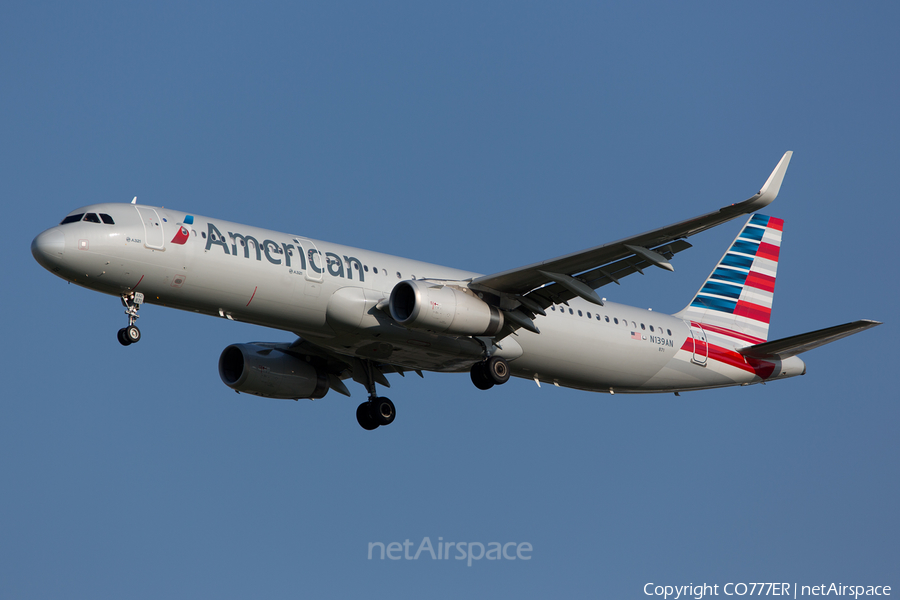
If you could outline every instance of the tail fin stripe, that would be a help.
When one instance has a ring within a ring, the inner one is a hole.
[[[740,300],[766,307],[771,308],[773,301],[774,294],[770,292],[767,292],[753,288],[745,287],[741,296],[739,299]]]
[[[759,248],[757,252],[757,256],[765,259],[772,260],[777,262],[779,254],[779,247],[768,243],[763,242],[759,244]]]
[[[699,294],[691,304],[692,307],[705,308],[729,313],[733,313],[738,301],[729,300],[707,296],[699,296]]]
[[[759,242],[758,241],[762,240],[766,230],[764,227],[760,227],[749,225],[743,229],[739,236],[740,239],[746,239]]]
[[[748,224],[754,225],[758,225],[763,227],[767,227],[770,220],[770,217],[760,214],[754,214],[749,220]]]
[[[708,324],[702,324],[702,328],[707,332],[714,333],[748,342],[752,344],[758,344],[764,342],[764,339],[753,336],[730,329]]]
[[[752,218],[749,220],[748,224],[752,225],[756,225],[782,231],[783,229],[784,220],[779,218],[771,217],[759,214],[754,214]]]
[[[741,296],[742,287],[726,283],[721,283],[716,281],[709,280],[704,285],[700,293],[715,294],[730,297],[737,299]]]
[[[737,304],[734,310],[734,315],[750,318],[768,324],[770,319],[771,308],[768,308],[740,300]]]
[[[744,285],[749,279],[748,272],[730,269],[720,267],[716,269],[710,277],[712,279],[719,281],[732,283],[736,285]]]
[[[779,218],[772,217],[768,219],[767,227],[773,229],[779,231],[783,231],[784,220]]]
[[[765,258],[757,257],[754,262],[752,271],[760,273],[770,277],[775,277],[778,265],[777,261],[773,261]]]
[[[762,241],[773,245],[780,246],[782,239],[782,232],[776,230],[768,229],[764,235]]]
[[[722,265],[735,267],[749,270],[753,263],[753,259],[751,258],[728,253],[723,259],[721,263]]]
[[[733,244],[730,250],[732,252],[740,253],[751,256],[756,256],[760,246],[760,242],[750,241],[746,241],[738,238]]]
[[[746,277],[745,285],[771,293],[774,293],[775,278],[758,272],[751,272],[747,278]]]

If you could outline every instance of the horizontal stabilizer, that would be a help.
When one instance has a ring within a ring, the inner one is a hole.
[[[861,320],[849,323],[759,344],[736,350],[741,354],[750,358],[765,359],[785,359],[881,324],[881,322],[869,320]]]

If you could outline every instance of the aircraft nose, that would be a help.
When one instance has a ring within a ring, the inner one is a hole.
[[[31,249],[32,253],[37,262],[46,268],[50,269],[57,265],[59,261],[63,258],[65,247],[65,234],[57,228],[51,228],[41,233],[32,240]]]

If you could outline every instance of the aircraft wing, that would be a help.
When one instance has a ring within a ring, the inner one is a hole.
[[[736,350],[741,354],[750,358],[765,359],[785,359],[881,324],[881,322],[870,320],[859,320],[853,322],[763,343]]]
[[[754,212],[766,206],[775,199],[779,191],[792,154],[789,150],[783,156],[759,192],[745,201],[727,206],[710,213],[603,245],[526,266],[476,278],[470,284],[470,288],[491,293],[512,295],[525,309],[534,314],[543,314],[543,310],[553,304],[565,302],[577,296],[602,306],[602,301],[594,290],[650,266],[656,266],[669,270],[675,270],[668,261],[676,253],[692,246],[683,239],[746,214]],[[521,321],[523,311],[507,311],[518,324],[532,330],[534,326]]]
[[[338,354],[309,341],[300,336],[292,344],[255,342],[256,345],[269,348],[307,361],[315,366],[322,372],[327,374],[329,388],[350,398],[351,394],[343,381],[351,377],[355,381],[365,386],[369,376],[377,383],[390,389],[391,385],[385,374],[390,373],[398,373],[404,377],[406,372],[412,371],[424,378],[422,371],[409,369],[374,360],[366,360],[353,356]]]

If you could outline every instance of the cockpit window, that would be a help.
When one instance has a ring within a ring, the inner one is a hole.
[[[115,223],[113,219],[110,215],[104,213],[100,213],[100,217],[103,222],[103,223],[107,224],[114,225]]]
[[[86,222],[99,223],[101,222],[97,214],[93,213],[87,213],[84,218],[85,223]]]
[[[61,222],[60,225],[67,224],[80,221],[84,215],[84,213],[76,214],[65,217]]]

